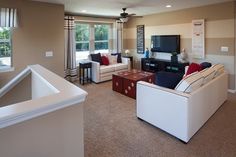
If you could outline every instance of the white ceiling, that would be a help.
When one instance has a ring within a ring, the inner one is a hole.
[[[183,9],[186,8],[190,8],[194,7],[207,5],[216,3],[220,3],[229,1],[233,1],[231,0],[35,0],[33,1],[38,1],[52,3],[64,4],[65,6],[65,12],[67,12],[77,14],[84,14],[94,16],[92,15],[101,16],[118,16],[122,11],[121,7],[122,8],[124,7],[128,8],[126,12],[130,13],[134,13],[139,16],[156,13],[164,12]],[[168,4],[173,5],[171,6],[173,7],[169,8],[164,7]],[[87,11],[86,13],[82,13],[82,9]]]

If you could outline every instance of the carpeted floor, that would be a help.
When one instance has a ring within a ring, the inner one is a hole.
[[[80,87],[87,91],[89,94],[85,103],[84,112],[84,121],[85,157],[236,157],[236,95],[229,94],[229,99],[222,106],[192,138],[188,144],[184,144],[174,137],[147,123],[143,121],[138,120],[136,116],[136,111],[135,100],[112,91],[111,86],[111,82],[104,82],[106,83],[94,84],[88,84]]]

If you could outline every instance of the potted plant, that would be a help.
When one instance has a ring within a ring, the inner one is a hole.
[[[177,52],[173,52],[170,54],[172,54],[171,58],[171,62],[176,62],[174,63],[178,62],[178,59]]]

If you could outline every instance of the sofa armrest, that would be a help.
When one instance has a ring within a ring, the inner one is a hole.
[[[92,65],[92,81],[98,83],[100,80],[100,63],[93,61],[91,61]]]
[[[132,69],[131,68],[131,62],[129,58],[121,57],[122,59],[122,63],[129,65],[128,66],[128,70]]]
[[[184,93],[170,89],[169,89],[152,84],[142,81],[137,82],[137,117],[169,133],[186,142],[189,140],[188,133],[188,109],[190,94]]]
[[[228,72],[223,72],[225,73],[221,74],[206,84],[205,84],[200,88],[192,92],[189,101],[190,106],[189,107],[189,119],[188,117],[189,125],[189,135],[190,137],[194,135],[206,122],[217,110],[227,99],[228,85]]]

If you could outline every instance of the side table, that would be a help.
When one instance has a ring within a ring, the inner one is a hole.
[[[131,69],[133,69],[133,56],[128,55],[124,55],[121,57],[128,58],[130,59]]]
[[[79,62],[79,76],[80,84],[84,85],[85,81],[87,84],[88,82],[91,83],[92,81],[91,82],[92,78],[91,80],[92,74],[92,63],[88,61],[84,62]],[[90,77],[89,74],[89,70],[90,72]]]

